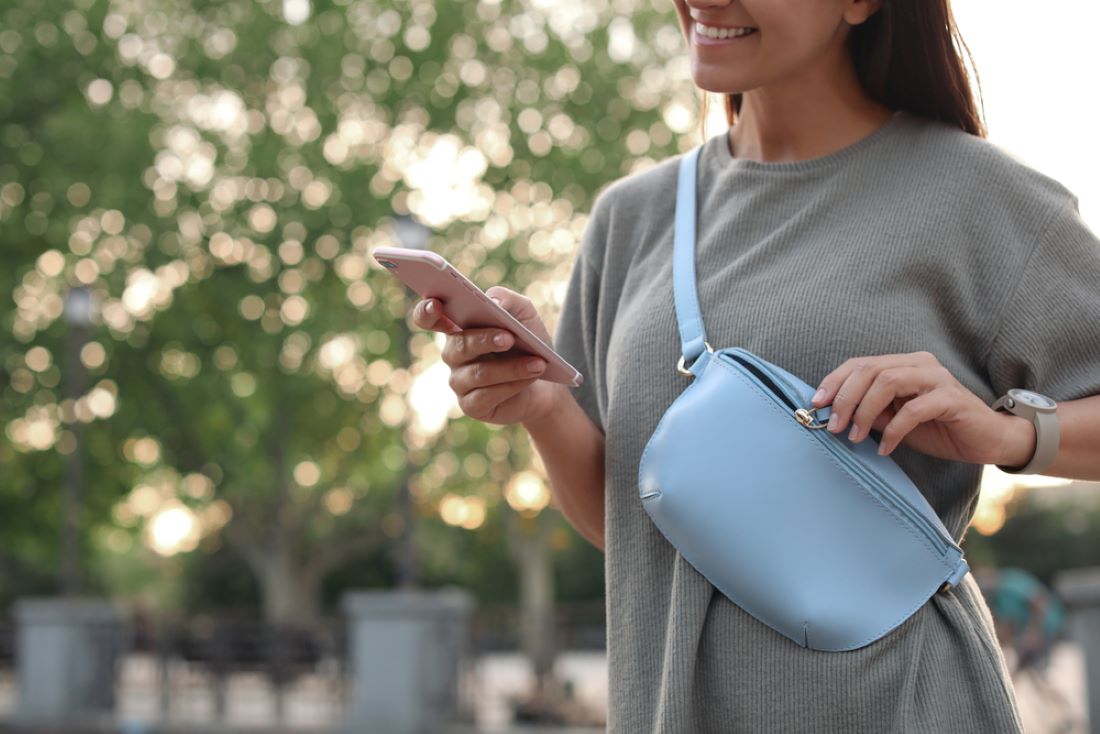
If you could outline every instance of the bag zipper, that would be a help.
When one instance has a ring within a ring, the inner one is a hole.
[[[931,541],[941,554],[946,553],[950,546],[939,530],[888,483],[859,461],[848,455],[848,449],[838,444],[840,439],[830,433],[826,436],[820,435],[824,431],[811,431],[826,448],[879,496],[906,518]],[[720,353],[741,364],[752,372],[757,379],[772,389],[765,391],[779,398],[793,412],[800,408],[801,397],[798,391],[781,376],[769,370],[752,354],[739,349],[736,354],[727,352]]]
[[[914,520],[941,553],[946,553],[949,547],[935,526],[930,523],[924,515],[911,506],[907,500],[863,464],[847,454],[847,449],[837,445],[839,440],[833,435],[819,437],[831,452],[869,482],[879,488],[881,494],[892,500],[896,508]]]

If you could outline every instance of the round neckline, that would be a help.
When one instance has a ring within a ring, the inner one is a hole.
[[[884,137],[901,123],[905,111],[896,109],[890,118],[869,134],[852,144],[826,155],[804,160],[775,162],[765,162],[733,157],[730,148],[729,133],[728,129],[714,136],[718,149],[719,167],[728,170],[741,170],[787,172],[810,171],[834,165],[852,157]]]

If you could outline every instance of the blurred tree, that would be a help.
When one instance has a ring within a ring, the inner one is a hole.
[[[399,366],[401,323],[415,299],[368,256],[374,246],[395,243],[392,216],[411,213],[440,233],[428,242],[484,287],[501,282],[532,297],[553,329],[562,289],[593,196],[606,182],[675,153],[695,124],[696,93],[683,67],[682,42],[673,14],[627,2],[501,2],[77,0],[73,5],[36,0],[9,0],[0,9],[0,287],[12,296],[0,306],[0,322],[12,338],[0,341],[0,465],[1,564],[46,570],[56,563],[62,457],[75,449],[71,425],[85,423],[89,484],[83,518],[102,552],[125,553],[141,540],[162,554],[189,552],[215,533],[249,565],[269,620],[306,623],[316,618],[322,583],[328,574],[385,547],[402,530],[392,500],[407,473],[419,515],[445,520],[426,524],[418,540],[426,560],[438,559],[447,535],[482,528],[507,484],[517,471],[534,465],[523,431],[461,419],[438,358],[442,339],[413,330],[410,369]],[[75,284],[91,288],[99,304],[99,322],[80,359],[91,375],[87,395],[69,402],[60,397],[61,298]]]
[[[550,491],[538,476],[530,472],[521,472],[511,480],[506,490],[506,498],[515,511],[508,524],[509,549],[520,572],[521,640],[523,649],[531,663],[536,684],[534,695],[538,700],[551,697],[557,692],[553,690],[554,676],[553,667],[557,647],[554,608],[555,592],[550,543],[551,525],[542,510],[549,503]]]
[[[1100,503],[1096,498],[1100,483],[1075,482],[1064,486],[1023,489],[1014,493],[1006,509],[1007,518],[1002,528],[993,536],[984,536],[971,531],[966,540],[968,554],[992,565],[1022,568],[1034,574],[1049,587],[1053,587],[1053,579],[1061,570],[1100,565]]]

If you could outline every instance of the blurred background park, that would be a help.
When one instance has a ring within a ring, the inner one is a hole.
[[[324,729],[383,713],[435,732],[445,725],[489,731],[536,722],[599,730],[605,717],[603,555],[574,532],[553,505],[543,468],[520,426],[491,426],[462,416],[448,385],[441,336],[411,328],[412,294],[367,255],[380,244],[441,252],[483,288],[499,283],[531,297],[552,330],[592,199],[604,184],[689,149],[727,127],[715,95],[705,121],[671,0],[5,0],[0,5],[0,731],[64,715],[76,731],[184,731]],[[991,139],[1075,191],[1085,219],[1100,232],[1098,48],[1092,38],[1100,12],[1089,4],[1054,3],[1036,26],[1033,4],[956,0],[953,8],[978,70]],[[1050,663],[1017,683],[1030,732],[1085,731],[1087,651],[1061,613],[1039,634],[1032,622],[1060,604],[1040,590],[1077,587],[1084,604],[1096,592],[1088,570],[1100,564],[1100,484],[1004,474],[989,468],[965,550],[974,563],[1019,570],[1020,614],[1003,630],[1010,659],[1032,663],[1038,638]]]

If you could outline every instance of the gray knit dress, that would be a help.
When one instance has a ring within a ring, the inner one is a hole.
[[[1076,198],[1067,188],[987,140],[901,110],[872,134],[835,153],[807,161],[768,163],[732,158],[725,131],[705,141],[698,172],[697,286],[707,339],[716,349],[739,345],[815,384],[849,357],[927,350],[987,404],[1012,386],[1034,389],[1063,402],[1100,393],[1100,241],[1079,216]],[[597,197],[571,275],[554,338],[555,346],[587,379],[572,394],[606,436],[605,558],[610,730],[613,734],[677,734],[795,732],[1020,732],[1016,701],[987,607],[970,575],[956,588],[933,598],[888,635],[858,650],[838,653],[805,650],[749,615],[710,585],[657,530],[638,499],[639,456],[665,410],[689,382],[675,370],[680,353],[672,283],[673,226],[678,155],[612,182]],[[961,541],[976,504],[982,466],[931,458],[901,445],[891,454],[929,500],[957,541]]]

